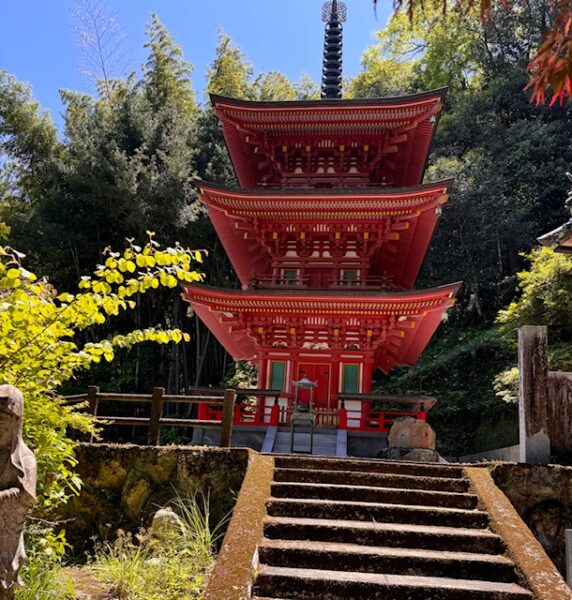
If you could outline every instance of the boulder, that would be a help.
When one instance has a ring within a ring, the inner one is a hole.
[[[156,538],[163,542],[167,542],[175,537],[181,537],[184,533],[184,526],[181,517],[174,512],[170,507],[160,509],[154,514],[151,526],[151,534]]]
[[[425,421],[409,417],[394,421],[392,425],[387,438],[389,448],[402,448],[435,450],[436,446],[436,438],[434,430]]]

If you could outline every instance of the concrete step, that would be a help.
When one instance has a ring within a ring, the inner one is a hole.
[[[310,499],[280,498],[271,498],[267,503],[267,515],[279,517],[322,518],[329,519],[367,521],[391,523],[407,523],[423,525],[448,526],[456,526],[466,528],[484,528],[488,526],[488,515],[482,511],[421,506],[380,503]]]
[[[451,550],[474,553],[499,554],[503,552],[504,548],[500,537],[485,529],[478,529],[387,523],[326,519],[278,517],[266,517],[264,524],[264,533],[267,538],[278,540],[304,540],[351,544],[360,544],[368,546],[383,546],[437,550]]]
[[[276,598],[303,600],[314,600],[327,598],[329,600],[352,600],[356,599],[381,600],[460,600],[516,600],[533,599],[532,594],[516,584],[458,579],[381,574],[372,574],[278,567],[261,566],[255,586],[255,594]]]
[[[294,482],[357,485],[373,487],[394,488],[425,490],[459,493],[465,493],[469,491],[469,482],[465,479],[396,474],[390,473],[379,473],[333,470],[316,470],[276,467],[274,474],[274,482]]]
[[[396,574],[415,576],[443,577],[512,583],[517,581],[513,562],[503,556],[462,552],[376,547],[358,545],[303,541],[266,540],[259,547],[260,562],[269,566],[373,573]]]
[[[283,482],[274,482],[271,486],[271,496],[277,498],[305,498],[329,500],[351,500],[359,502],[384,503],[443,507],[465,509],[473,509],[477,507],[478,500],[476,496],[472,494],[395,488],[317,483]]]
[[[338,459],[303,457],[276,456],[275,461],[276,467],[319,470],[331,470],[354,471],[372,473],[390,473],[431,477],[464,478],[463,468],[459,466],[393,461],[369,459]]]

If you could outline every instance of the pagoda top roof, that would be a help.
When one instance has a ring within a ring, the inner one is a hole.
[[[309,327],[309,340],[315,339],[313,330],[318,327],[326,336],[333,319],[339,321],[347,331],[344,335],[364,335],[364,343],[371,344],[370,350],[375,353],[375,363],[386,372],[398,364],[414,365],[441,321],[444,313],[453,303],[461,283],[455,283],[426,290],[393,293],[336,291],[264,290],[231,290],[199,284],[185,284],[183,297],[192,304],[194,310],[234,359],[256,360],[265,341],[265,330],[269,327],[274,330],[270,339],[277,340],[280,331],[287,335],[294,322],[300,327]],[[372,335],[366,332],[371,327]],[[305,334],[300,334],[302,343]],[[377,331],[374,340],[373,329]]]
[[[388,98],[364,99],[336,99],[266,102],[242,100],[211,94],[215,113],[222,122],[225,140],[241,187],[250,188],[269,184],[300,185],[339,180],[350,187],[355,180],[359,185],[381,184],[386,181],[395,186],[417,185],[422,181],[429,149],[446,90],[441,88],[418,94]]]
[[[302,100],[270,101],[256,101],[241,99],[215,94],[208,94],[214,107],[224,104],[247,107],[251,109],[262,108],[270,108],[274,109],[293,108],[320,109],[334,107],[338,108],[368,106],[379,107],[413,105],[428,99],[433,100],[437,99],[442,100],[448,92],[448,86],[438,88],[414,94],[386,97],[356,99],[356,98]]]

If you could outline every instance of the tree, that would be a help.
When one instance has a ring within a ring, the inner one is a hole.
[[[552,248],[537,248],[528,255],[530,266],[528,270],[522,271],[518,274],[518,282],[519,296],[509,304],[507,308],[500,311],[498,317],[501,333],[514,344],[517,330],[524,325],[546,325],[549,331],[551,350],[556,350],[557,367],[563,370],[572,370],[572,350],[569,345],[572,340],[572,261],[567,255],[554,252]]]
[[[567,98],[572,100],[572,38],[569,34],[570,26],[572,22],[572,4],[566,0],[556,0],[548,5],[549,13],[543,25],[543,41],[533,38],[536,49],[534,53],[527,56],[528,62],[527,69],[530,74],[530,80],[524,89],[532,89],[532,98],[537,104],[544,104],[547,94],[552,94],[550,104],[561,103]],[[404,9],[411,21],[428,9],[447,15],[454,11],[460,14],[469,12],[474,4],[472,0],[432,0],[429,4],[422,0],[396,0],[396,10]],[[511,10],[528,11],[528,2],[515,7],[504,0],[500,0],[500,6],[492,0],[480,0],[480,18],[484,25],[494,25],[496,17],[503,11],[507,12]],[[373,0],[374,10],[379,0]]]
[[[212,94],[225,95],[235,98],[252,99],[251,79],[253,74],[253,68],[251,64],[245,61],[245,55],[238,47],[233,44],[231,38],[219,29],[218,36],[218,41],[215,60],[208,70],[207,75],[207,91]]]
[[[450,94],[468,88],[470,80],[477,74],[477,66],[474,59],[475,29],[479,23],[471,14],[461,18],[457,13],[442,14],[434,10],[429,9],[423,13],[415,14],[412,21],[401,11],[392,16],[386,27],[376,33],[377,43],[367,49],[362,56],[362,71],[350,84],[350,96],[355,97],[377,97],[410,93],[444,86],[448,86]]]
[[[161,108],[168,104],[174,103],[178,110],[189,117],[196,111],[195,98],[191,83],[192,65],[184,60],[181,47],[175,43],[169,33],[154,12],[151,16],[151,22],[147,28],[147,34],[148,40],[144,46],[149,49],[149,57],[143,70],[145,94],[154,108]]]
[[[95,84],[96,89],[111,102],[113,91],[114,79],[122,75],[124,59],[124,49],[125,35],[119,22],[114,14],[110,14],[103,0],[75,0],[73,9],[74,21],[74,29],[77,36],[82,73]]]
[[[81,484],[74,474],[73,442],[68,438],[68,427],[91,432],[94,426],[88,418],[62,403],[57,394],[61,386],[82,371],[103,360],[111,362],[117,349],[151,341],[166,344],[190,339],[178,329],[166,330],[151,328],[100,337],[98,331],[102,325],[137,307],[140,296],[160,287],[177,288],[180,282],[201,280],[201,276],[191,268],[193,261],[202,262],[202,255],[179,246],[163,250],[151,235],[144,248],[131,243],[123,253],[107,251],[105,263],[98,266],[93,276],[82,276],[78,291],[58,293],[47,279],[40,279],[23,266],[23,255],[10,246],[0,246],[0,383],[15,385],[23,391],[26,403],[24,434],[27,442],[36,452],[38,463],[39,511],[45,516]],[[90,332],[91,341],[87,341],[82,332]],[[0,231],[4,236],[8,229],[2,225]]]
[[[297,91],[295,86],[290,82],[286,76],[276,71],[270,71],[260,75],[255,80],[253,84],[253,95],[256,100],[263,101],[274,101],[295,100],[297,97]]]

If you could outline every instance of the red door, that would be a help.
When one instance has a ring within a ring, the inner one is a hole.
[[[329,406],[330,392],[330,372],[331,368],[329,364],[314,364],[300,363],[298,366],[298,379],[306,378],[313,382],[318,382],[313,391],[313,396],[314,406],[318,408],[326,408]],[[299,394],[299,402],[309,403],[310,398],[310,390],[306,389],[300,389]]]
[[[309,289],[321,289],[330,287],[330,283],[332,278],[332,274],[331,270],[317,269],[307,269],[308,285]]]

